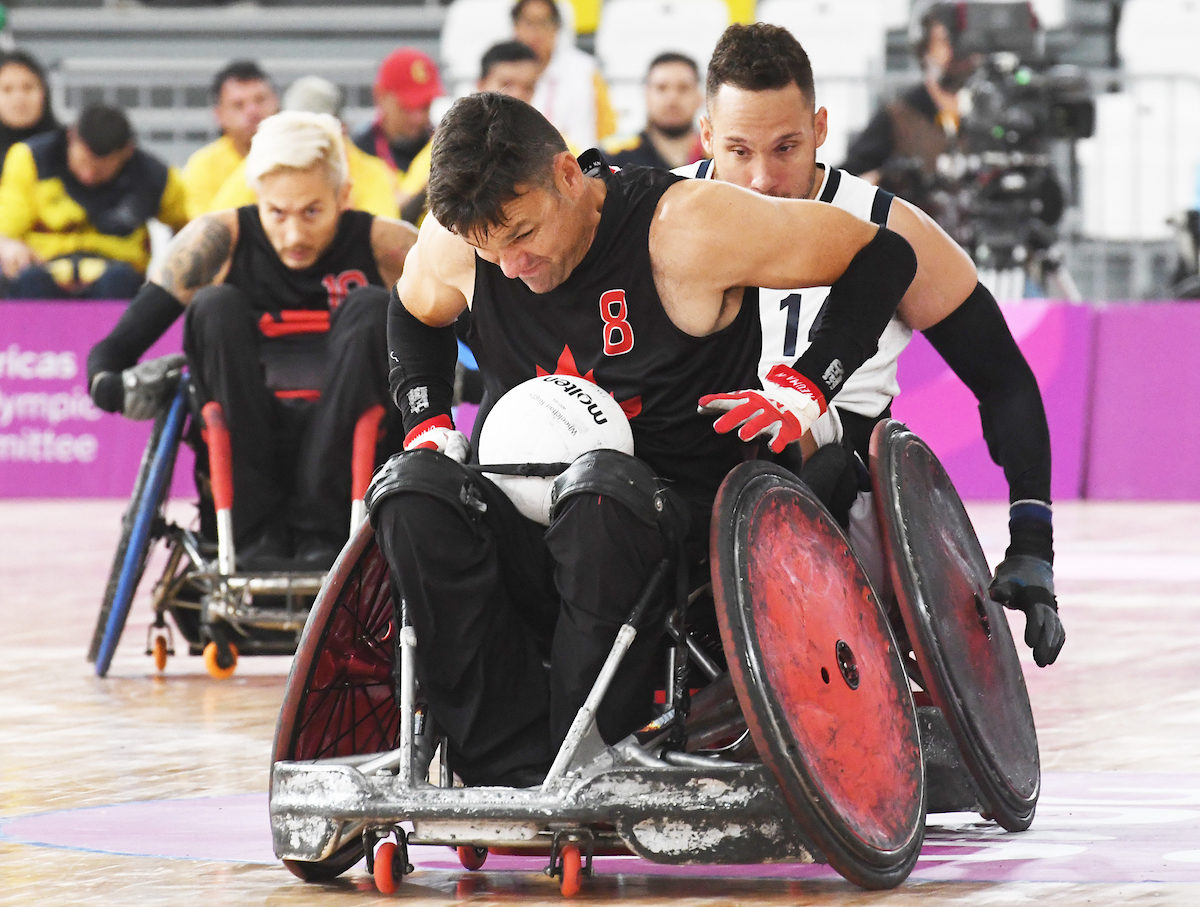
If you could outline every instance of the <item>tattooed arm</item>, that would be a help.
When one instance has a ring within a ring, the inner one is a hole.
[[[228,270],[238,231],[237,212],[231,209],[204,215],[192,221],[173,239],[163,262],[152,269],[148,279],[173,295],[183,306],[189,304],[198,290],[221,281]]]
[[[370,236],[373,254],[380,274],[386,286],[391,287],[399,279],[404,267],[404,262],[417,237],[417,231],[410,223],[377,216],[373,222]]]

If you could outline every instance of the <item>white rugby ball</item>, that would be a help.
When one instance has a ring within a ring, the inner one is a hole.
[[[634,451],[632,432],[625,414],[615,399],[600,387],[582,378],[554,374],[530,379],[509,390],[491,409],[480,432],[478,454],[481,465],[540,463],[570,463],[588,450],[613,449],[632,455]],[[515,476],[490,473],[484,473],[503,490],[523,515],[544,525],[549,525],[552,487],[555,476]]]

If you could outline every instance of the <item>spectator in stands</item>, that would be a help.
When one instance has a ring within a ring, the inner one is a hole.
[[[475,89],[480,92],[494,91],[531,103],[541,66],[535,53],[530,47],[518,41],[512,40],[495,44],[485,52],[481,62],[481,74]],[[423,216],[426,200],[426,188],[429,177],[432,143],[427,143],[414,160],[400,183],[399,196],[402,217],[415,223]]]
[[[138,147],[124,111],[100,104],[84,109],[74,127],[61,127],[11,147],[0,180],[0,266],[5,280],[0,295],[10,298],[131,298],[142,283],[149,258],[148,219],[155,218],[176,230],[187,224],[184,184],[178,171]]]
[[[382,217],[399,218],[396,173],[377,157],[365,153],[346,138],[344,142],[350,183],[350,207]],[[311,75],[298,78],[284,94],[282,105],[284,111],[327,114],[340,121],[344,98],[340,88],[322,77]],[[216,194],[211,207],[214,211],[256,204],[256,194],[246,178],[246,164],[244,160],[234,171]]]
[[[353,134],[354,144],[363,151],[381,159],[394,169],[402,179],[416,157],[429,142],[434,132],[429,112],[432,101],[445,93],[436,65],[426,54],[411,48],[400,48],[388,56],[379,68],[374,89],[376,112],[374,119]]]
[[[560,40],[562,23],[560,11],[554,0],[518,0],[512,10],[515,38],[534,50],[542,67],[532,103],[563,135],[567,141],[582,149],[594,147],[615,131],[616,117],[608,98],[608,91],[592,56],[577,49],[570,40]]]
[[[851,145],[842,169],[921,204],[922,176],[935,174],[938,156],[953,149],[956,142],[960,117],[958,93],[979,63],[978,55],[958,55],[954,48],[959,26],[954,3],[937,3],[930,7],[920,18],[920,36],[914,49],[924,72],[924,81],[881,108]]]
[[[604,145],[605,156],[616,167],[647,166],[670,169],[695,162],[705,156],[694,120],[704,101],[699,86],[699,69],[694,59],[680,53],[668,52],[659,55],[650,63],[645,80],[646,128],[637,136],[630,139],[610,141]]]
[[[58,123],[52,112],[44,70],[33,56],[23,51],[15,50],[0,54],[0,167],[11,146],[58,127]]]
[[[268,77],[254,61],[233,61],[215,75],[212,85],[213,114],[222,131],[220,138],[196,151],[188,160],[183,171],[187,192],[188,217],[193,218],[213,210],[213,199],[230,175],[244,160],[249,150],[251,141],[262,120],[279,111],[278,97]]]
[[[494,91],[532,104],[541,68],[541,63],[534,49],[516,39],[498,43],[489,48],[482,57],[480,78],[475,85],[478,92]]]

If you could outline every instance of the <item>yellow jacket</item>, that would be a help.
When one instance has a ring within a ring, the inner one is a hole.
[[[351,141],[344,141],[352,186],[350,196],[350,207],[384,217],[399,218],[399,210],[396,195],[397,178],[395,173],[385,162],[360,150]],[[222,210],[256,204],[255,192],[247,185],[244,160],[230,175],[213,197],[207,211]]]
[[[184,183],[178,171],[139,148],[113,181],[98,187],[84,187],[71,175],[66,163],[66,130],[59,129],[13,145],[6,156],[0,181],[0,235],[23,242],[45,261],[79,252],[128,263],[144,274],[149,261],[149,236],[145,222],[154,217],[176,230],[187,224]]]
[[[199,149],[190,156],[182,171],[187,193],[186,203],[189,219],[219,208],[214,207],[213,200],[233,172],[243,164],[244,159],[229,138],[224,135],[215,141]]]

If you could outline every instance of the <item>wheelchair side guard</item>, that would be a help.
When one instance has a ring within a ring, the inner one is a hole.
[[[389,567],[368,524],[363,524],[339,557],[312,606],[290,670],[274,740],[272,760],[305,760],[383,752],[398,746],[400,716],[394,696],[393,670],[396,635]]]
[[[794,816],[834,868],[861,887],[894,887],[912,872],[923,840],[925,808],[924,768],[916,718],[907,678],[888,623],[842,531],[809,489],[784,469],[764,461],[749,461],[732,470],[717,493],[711,534],[713,589],[719,625],[737,695],[758,751],[777,781]]]
[[[1023,674],[1003,607],[989,598],[990,570],[969,518],[947,474],[929,447],[901,423],[889,420],[876,425],[871,441],[870,458],[874,495],[897,599],[919,667],[933,703],[942,711],[987,811],[1009,830],[1023,830],[1031,824],[1040,789],[1040,767],[1036,732]]]

